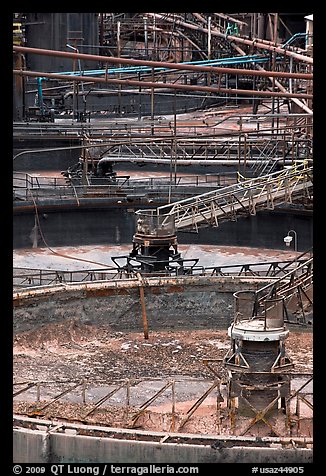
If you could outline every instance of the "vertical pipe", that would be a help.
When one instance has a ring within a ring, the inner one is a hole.
[[[177,126],[176,107],[176,91],[174,91],[174,135],[173,148],[174,168],[174,184],[176,184],[177,163]]]
[[[263,13],[258,13],[258,38],[260,39],[264,39],[265,37],[265,14]]]
[[[139,85],[139,93],[141,94],[138,94],[139,107],[138,110],[138,120],[141,120],[141,116],[142,102],[141,85]],[[142,73],[138,72],[138,77],[139,83],[141,80],[141,74]]]
[[[103,46],[104,42],[104,18],[103,13],[100,13],[100,25],[99,40],[100,46]]]
[[[152,56],[153,54],[153,59],[155,60],[157,59],[156,50],[156,19],[154,15],[153,17],[153,48],[152,52],[153,50]]]
[[[148,18],[144,17],[144,35],[145,49],[145,53],[146,59],[148,56],[148,38],[147,23],[147,19]]]
[[[221,400],[220,387],[219,389],[219,393],[217,394],[216,405],[216,415],[217,429],[217,433],[220,434],[220,425],[221,421],[220,416],[220,398]]]
[[[209,61],[211,58],[211,16],[209,16],[207,22],[208,20],[208,29],[207,46],[207,55]]]
[[[120,33],[120,21],[118,21],[117,24],[117,54],[119,58],[121,55]],[[118,89],[118,104],[119,116],[121,116],[121,84],[119,84]],[[120,72],[118,76],[120,80],[121,78],[121,74]],[[119,68],[121,68],[121,64],[118,64]]]
[[[121,23],[119,20],[117,23],[117,56],[120,57],[121,57],[121,52],[120,35],[120,31]],[[121,64],[119,64],[119,67],[121,67]]]
[[[211,16],[209,16],[207,22],[208,20],[208,26],[207,45],[207,57],[209,61],[211,58]],[[209,87],[211,84],[211,75],[209,72],[207,75],[206,83]]]
[[[154,89],[152,86],[151,91],[151,134],[154,135]],[[152,82],[154,82],[154,68],[152,68]]]
[[[239,134],[238,147],[238,171],[242,170],[240,169],[241,165],[241,134]]]
[[[14,120],[23,120],[25,117],[25,80],[24,76],[19,78],[14,78],[14,87],[15,89],[13,98],[14,114]],[[26,69],[25,60],[25,56],[21,53],[14,53],[13,59],[14,67],[21,70]]]
[[[171,203],[171,199],[172,189],[171,191],[172,185],[172,172],[173,168],[172,164],[173,158],[173,138],[171,141],[171,157],[170,166],[169,183],[169,188],[168,199],[168,203]]]
[[[42,86],[42,79],[43,78],[39,77],[37,79],[38,101],[38,103],[40,110],[42,117],[44,113],[43,93]]]
[[[86,157],[86,150],[87,149],[83,148],[82,153],[82,185],[87,185],[87,181],[88,165],[88,161]]]
[[[244,172],[245,174],[246,166],[247,150],[247,134],[244,134]]]
[[[270,13],[267,14],[268,20],[268,24],[269,36],[266,30],[266,39],[268,39],[272,41],[273,39],[273,29],[271,15]]]
[[[253,17],[252,34],[252,38],[256,38],[257,36],[257,18],[258,14],[257,13],[253,13]]]
[[[293,68],[293,57],[290,57],[289,68],[290,68],[289,71],[292,72]],[[289,78],[289,92],[292,93],[292,78]]]

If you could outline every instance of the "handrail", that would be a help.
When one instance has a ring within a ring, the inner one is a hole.
[[[269,174],[211,191],[175,202],[160,206],[152,210],[152,215],[165,216],[167,220],[173,219],[176,230],[190,226],[195,228],[204,221],[217,226],[220,219],[236,219],[237,214],[244,212],[252,214],[256,214],[256,206],[274,208],[274,201],[283,203],[289,201],[294,193],[307,193],[308,188],[312,188],[312,179],[313,167],[307,167],[306,161],[298,166],[294,166]],[[136,216],[148,215],[149,210],[136,210]]]
[[[298,264],[303,264],[307,262],[307,256],[312,256],[312,248],[300,255],[294,260],[272,261],[268,261],[253,263],[244,263],[228,265],[209,266],[207,267],[199,265],[189,266],[185,266],[181,269],[175,268],[171,266],[161,272],[155,273],[155,276],[237,276],[276,277],[281,275],[281,280],[283,280],[289,270]],[[135,272],[128,271],[125,265],[119,266],[115,261],[116,267],[112,267],[94,268],[86,270],[53,270],[36,268],[18,267],[13,268],[14,287],[28,287],[38,285],[54,283],[71,282],[101,281],[111,279],[135,279]],[[121,256],[118,258],[128,260],[129,256]],[[270,286],[274,286],[274,280]],[[150,272],[148,275],[153,276]],[[20,279],[20,283],[16,282]]]

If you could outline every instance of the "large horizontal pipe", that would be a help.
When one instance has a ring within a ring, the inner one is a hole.
[[[309,73],[296,73],[273,71],[264,72],[255,70],[233,68],[213,66],[194,65],[188,64],[143,60],[115,57],[111,57],[80,53],[67,52],[27,47],[13,46],[13,51],[17,52],[37,54],[41,55],[62,57],[75,59],[92,60],[104,63],[127,64],[142,66],[149,66],[153,68],[165,68],[183,70],[198,72],[216,73],[215,74],[225,73],[237,75],[256,76],[267,76],[300,79],[313,80],[313,74]]]
[[[276,92],[253,90],[233,89],[227,88],[180,84],[174,83],[155,82],[132,80],[125,79],[93,78],[93,83],[106,83],[111,84],[153,88],[153,89],[158,88],[194,91],[200,91],[213,93],[217,94],[222,93],[251,96],[270,97],[283,97],[292,98],[313,99],[313,94],[300,93]],[[31,71],[17,70],[13,70],[13,73],[17,75],[55,79],[62,80],[62,81],[89,82],[89,77],[81,76],[62,75],[57,73],[50,73]]]
[[[227,38],[228,41],[233,42],[245,44],[254,47],[267,50],[272,51],[283,54],[285,56],[293,57],[294,59],[308,63],[313,65],[313,58],[305,55],[299,54],[293,51],[288,48],[283,48],[279,46],[275,46],[263,43],[260,39],[254,39],[250,40],[239,36],[227,35],[215,29],[211,29],[211,35],[220,37]],[[184,27],[205,33],[208,33],[208,29],[200,26],[185,22],[176,18],[172,18],[155,13],[149,13],[146,15],[150,15],[160,19],[164,19],[166,21],[170,21],[176,25],[180,25]]]
[[[176,165],[185,165],[183,166],[196,165],[206,166],[211,165],[237,165],[242,164],[253,165],[269,163],[269,160],[253,159],[243,159],[245,158],[237,159],[179,159],[178,157],[166,158],[161,158],[131,157],[108,157],[106,156],[101,159],[108,163],[122,163],[126,162],[133,163],[144,163],[163,164],[167,164],[176,163]],[[282,162],[286,165],[292,165],[293,163],[292,159],[284,159],[281,157],[279,158],[274,158],[273,160]]]

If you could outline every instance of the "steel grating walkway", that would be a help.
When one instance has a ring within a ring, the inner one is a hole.
[[[257,209],[274,209],[275,205],[279,205],[283,203],[292,203],[293,198],[305,197],[312,198],[313,176],[313,167],[308,167],[303,163],[270,174],[250,179],[245,179],[236,184],[225,187],[163,206],[157,207],[156,212],[157,216],[163,217],[160,221],[164,227],[173,217],[176,230],[184,228],[195,228],[204,223],[218,227],[220,220],[236,220],[239,215],[246,214],[255,215]],[[143,210],[138,210],[135,214],[141,214]]]

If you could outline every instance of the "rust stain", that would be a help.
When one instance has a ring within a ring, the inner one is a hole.
[[[16,307],[18,307],[22,305],[21,299],[19,298],[15,299],[13,301],[13,305],[14,309]]]
[[[177,285],[173,285],[165,288],[165,291],[169,293],[185,292],[185,287],[183,286]]]
[[[120,295],[124,295],[128,294],[128,289],[120,288],[105,288],[97,289],[99,288],[95,289],[86,289],[85,292],[86,297],[100,297],[107,296]]]
[[[151,294],[158,295],[162,293],[162,291],[160,287],[154,287],[150,289],[146,288],[146,293],[149,290]]]

